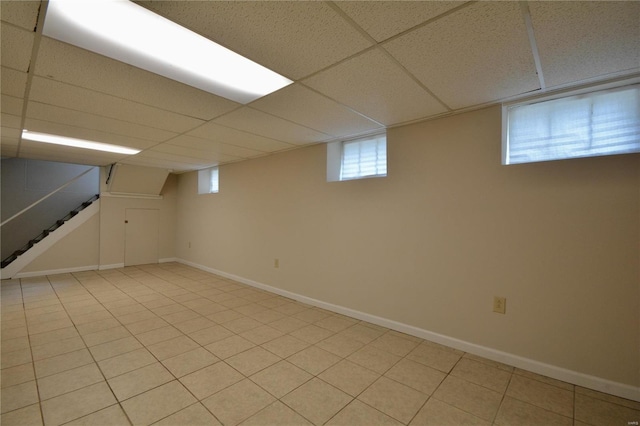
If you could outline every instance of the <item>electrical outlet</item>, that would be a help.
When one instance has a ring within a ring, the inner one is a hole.
[[[499,313],[502,314],[506,314],[506,298],[502,297],[494,296],[493,308],[493,312]]]
[[[274,268],[279,268],[279,259],[275,258],[277,259],[274,259]]]

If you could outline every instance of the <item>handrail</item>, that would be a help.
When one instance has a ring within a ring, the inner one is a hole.
[[[95,166],[94,166],[64,184],[55,190],[46,195],[25,208],[20,211],[1,223],[0,222],[0,226],[4,226],[4,225],[38,204],[71,184],[83,176],[96,168]]]

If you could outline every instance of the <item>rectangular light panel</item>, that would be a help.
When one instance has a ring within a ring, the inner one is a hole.
[[[220,45],[142,7],[127,0],[49,0],[43,31],[44,35],[146,70],[237,102],[245,104],[289,85],[292,81]]]
[[[79,139],[29,131],[25,129],[22,133],[22,138],[28,140],[38,142],[60,145],[86,149],[122,154],[129,155],[139,154],[140,150],[138,150],[121,146],[102,143]]]

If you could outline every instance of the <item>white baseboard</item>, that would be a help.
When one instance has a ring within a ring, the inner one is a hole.
[[[111,264],[103,265],[99,265],[98,269],[101,270],[116,269],[120,268],[124,268],[124,263],[119,263],[115,264]]]
[[[174,257],[172,258],[165,258],[159,259],[158,263],[164,263],[177,262],[178,260],[178,259]]]
[[[479,356],[562,381],[635,401],[640,401],[640,388],[567,369],[465,341],[433,332],[395,321],[315,299],[285,290],[192,262],[179,258],[174,261],[208,272],[221,276],[307,304],[318,307],[414,336]]]
[[[87,265],[89,266],[84,266],[60,269],[39,271],[29,272],[22,272],[15,275],[15,278],[25,278],[41,276],[50,275],[78,272],[84,271],[97,270],[99,265]]]

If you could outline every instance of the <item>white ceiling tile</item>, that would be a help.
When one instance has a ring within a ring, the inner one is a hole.
[[[384,53],[376,49],[367,52],[324,71],[304,81],[305,84],[385,125],[391,125],[425,117],[447,111],[444,107],[401,69],[397,64]]]
[[[28,71],[31,58],[34,37],[34,33],[6,24],[2,24],[0,30],[0,37],[1,41],[0,46],[0,60],[3,66],[15,69],[24,72]]]
[[[307,144],[327,140],[330,136],[311,129],[262,112],[248,107],[244,107],[223,116],[213,121],[214,123],[270,138],[297,145]]]
[[[35,72],[37,75],[90,89],[154,107],[205,120],[216,117],[239,106],[234,102],[166,78],[73,46],[44,37],[41,41]]]
[[[179,157],[192,158],[208,162],[212,161],[219,162],[225,162],[236,161],[245,158],[250,158],[251,156],[242,157],[230,155],[224,153],[211,150],[207,151],[167,144],[163,144],[146,151],[148,153],[152,152],[155,153],[168,154],[176,158]],[[252,156],[265,155],[262,153],[254,152]]]
[[[177,133],[181,133],[201,125],[205,121],[127,100],[114,96],[40,77],[34,77],[29,96],[30,100],[90,113]]]
[[[162,168],[170,170],[174,173],[178,173],[201,169],[203,167],[198,165],[183,163],[176,161],[170,161],[149,159],[141,158],[131,157],[121,161],[119,163],[123,164]],[[211,164],[204,167],[216,165],[218,164]]]
[[[581,2],[530,2],[529,7],[541,61],[545,83],[550,87],[606,75],[623,71],[636,72],[640,70],[640,1],[600,2]]]
[[[539,89],[539,83],[525,25],[518,2],[479,2],[460,10],[384,44],[385,48],[437,96],[454,109],[480,104]]]
[[[17,156],[17,146],[18,148],[21,133],[20,129],[4,127],[4,126],[0,128],[0,148],[2,151],[2,156]]]
[[[30,101],[27,107],[27,117],[45,121],[52,121],[61,124],[83,128],[135,138],[143,139],[156,142],[162,142],[176,135],[175,133],[110,118],[41,103]]]
[[[226,47],[292,79],[298,79],[324,68],[369,46],[370,42],[324,2],[266,1],[236,1],[185,2],[149,1],[142,4]]]
[[[0,96],[1,102],[0,110],[4,113],[20,116],[22,115],[23,102],[22,98],[5,95],[4,94]]]
[[[330,135],[339,137],[367,132],[383,127],[377,123],[299,84],[294,84],[251,103],[251,107],[289,120]]]
[[[26,73],[11,69],[3,66],[0,71],[1,86],[0,90],[2,94],[23,98],[25,92],[27,77]]]
[[[263,152],[272,152],[294,148],[295,145],[290,144],[280,141],[260,136],[223,126],[210,122],[188,133],[187,135],[213,140],[219,141],[223,143],[246,148]]]
[[[181,149],[186,149],[203,152],[212,152],[242,158],[248,158],[264,154],[264,152],[233,145],[226,144],[213,139],[204,139],[185,135],[181,135],[157,147],[158,151],[162,151],[165,147],[172,150],[176,148]]]
[[[461,2],[449,1],[340,1],[336,3],[344,12],[378,42],[382,41],[444,13],[462,4]]]
[[[41,4],[40,1],[35,1],[31,0],[25,1],[14,1],[0,1],[0,16],[2,20],[21,27],[30,31],[35,31],[37,23],[39,9]]]
[[[8,114],[3,112],[1,115],[1,122],[3,127],[13,128],[16,129],[20,129],[21,127],[21,117],[17,115]]]
[[[11,144],[3,142],[1,143],[0,144],[0,156],[4,158],[11,157],[17,157],[18,153],[18,145],[16,144]]]
[[[203,166],[210,164],[215,160],[192,157],[181,155],[169,154],[152,150],[148,150],[136,155],[131,159],[147,159],[167,161],[174,161],[182,163],[198,165]],[[233,159],[222,155],[220,155],[221,160],[217,161],[233,161]]]
[[[31,118],[27,118],[25,122],[25,128],[32,131],[52,134],[62,136],[118,145],[138,149],[146,149],[157,144],[157,142],[110,133],[103,132],[97,130],[78,127]]]

